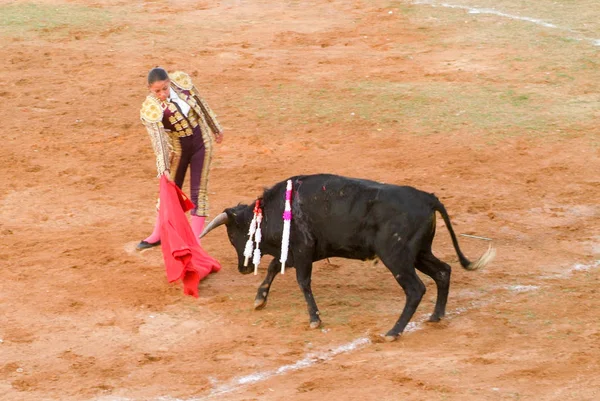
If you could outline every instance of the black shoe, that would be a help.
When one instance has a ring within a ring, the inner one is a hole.
[[[139,251],[152,248],[161,244],[161,242],[160,240],[154,243],[150,243],[143,240],[136,246],[136,249]]]

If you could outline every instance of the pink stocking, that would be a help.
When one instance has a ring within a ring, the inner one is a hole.
[[[199,236],[202,232],[204,227],[205,221],[206,216],[200,216],[192,215],[191,218],[191,224],[194,235],[198,241],[199,244],[200,242]]]
[[[146,242],[150,244],[154,244],[160,240],[160,214],[157,210],[156,220],[155,221],[155,225],[152,234],[144,240]]]

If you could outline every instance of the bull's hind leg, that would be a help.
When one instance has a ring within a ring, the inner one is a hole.
[[[406,326],[414,314],[426,290],[425,286],[416,273],[414,266],[414,257],[410,257],[408,250],[404,251],[396,251],[392,257],[387,257],[381,256],[381,260],[392,273],[406,294],[406,302],[403,310],[399,318],[393,328],[389,330],[385,337],[386,341],[393,341],[403,332]]]
[[[318,308],[314,299],[312,292],[311,285],[312,265],[312,261],[300,261],[296,258],[296,273],[297,281],[304,295],[307,305],[310,321],[310,327],[314,329],[319,327],[321,324]]]
[[[445,313],[449,290],[451,271],[451,267],[447,264],[435,257],[430,250],[419,253],[415,265],[417,269],[429,276],[435,281],[437,288],[437,297],[434,311],[429,320],[432,322],[438,322],[441,318],[445,316]]]
[[[266,306],[267,300],[271,285],[276,275],[279,273],[281,264],[275,257],[270,263],[268,267],[267,274],[264,280],[259,287],[255,299],[254,305],[254,309],[257,310],[264,308]]]

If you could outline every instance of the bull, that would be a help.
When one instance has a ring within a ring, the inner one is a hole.
[[[476,262],[470,262],[461,251],[448,214],[444,206],[436,196],[409,186],[390,185],[372,181],[326,174],[291,176],[293,187],[289,253],[285,266],[295,268],[297,282],[306,299],[311,329],[321,325],[318,308],[311,289],[311,279],[313,262],[332,257],[366,260],[378,258],[388,268],[406,294],[405,305],[398,320],[385,336],[386,341],[393,341],[402,333],[415,312],[427,289],[417,274],[415,268],[434,279],[437,289],[437,299],[429,321],[436,322],[444,317],[449,291],[451,267],[432,254],[432,244],[436,229],[436,212],[440,213],[448,230],[461,266],[467,270],[475,270],[486,265],[494,258],[495,250],[491,246]],[[286,186],[287,179],[266,190],[258,200],[263,213],[261,253],[274,256],[268,267],[266,277],[257,290],[254,309],[264,308],[273,280],[281,269],[280,259]],[[200,237],[201,238],[220,225],[226,225],[228,238],[238,254],[238,270],[245,275],[255,270],[252,262],[245,266],[244,251],[255,206],[239,204],[225,210],[206,226]]]

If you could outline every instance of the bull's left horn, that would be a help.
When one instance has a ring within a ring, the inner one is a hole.
[[[215,228],[219,226],[227,223],[229,218],[227,214],[224,212],[217,216],[205,227],[203,231],[199,236],[199,238],[202,238],[211,231]]]

